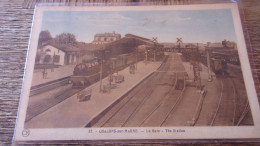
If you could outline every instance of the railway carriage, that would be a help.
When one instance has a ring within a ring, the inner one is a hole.
[[[88,63],[80,63],[76,65],[73,72],[73,76],[70,77],[70,81],[72,82],[72,88],[85,88],[96,82],[100,81],[100,77],[101,63],[95,62],[90,62]],[[107,60],[103,62],[102,67],[102,78],[104,78],[108,76],[108,75],[121,70],[135,63],[140,60],[135,54],[129,54],[127,55],[121,55],[116,58],[112,58]]]

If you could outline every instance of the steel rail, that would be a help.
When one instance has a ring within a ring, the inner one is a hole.
[[[146,102],[149,96],[152,92],[147,92],[150,94],[147,94],[140,104],[137,106],[127,119],[123,124],[121,127],[124,127],[126,124],[131,118],[132,117],[140,110],[141,106],[142,105]],[[162,75],[158,81],[163,77]],[[152,87],[155,88],[155,87],[156,86]],[[166,66],[166,61],[165,64]],[[168,66],[167,68],[169,68]]]
[[[239,126],[244,119],[246,115],[247,115],[250,110],[249,105],[249,100],[247,100],[247,103],[242,113],[236,126]]]
[[[129,103],[129,100],[130,102],[132,98],[136,96],[137,95],[134,95],[130,97],[126,102],[127,103],[125,103],[121,106],[120,107],[117,111],[108,118],[101,126],[102,127],[104,127],[106,123],[107,124],[119,111]],[[159,70],[165,67],[166,63],[167,59],[168,61],[168,56],[167,56],[164,61],[163,64],[157,69]],[[135,93],[139,93],[144,90],[141,88]],[[152,93],[151,92],[153,89],[154,88],[150,89],[148,93]],[[159,74],[158,72],[156,75],[156,78]]]
[[[170,90],[167,94],[155,108],[150,112],[138,126],[140,127],[155,111],[160,107],[165,100],[165,99],[169,98],[172,93],[175,89],[177,84],[177,73],[175,73],[175,82],[173,87],[172,85],[172,88]]]
[[[190,124],[190,126],[195,126],[198,120],[201,113],[204,100],[207,93],[207,91],[204,91],[201,96],[199,100],[198,106],[197,107],[195,111],[195,113],[192,119],[193,123]]]
[[[156,86],[154,86],[150,88],[149,92],[147,92],[147,93],[143,99],[134,110],[128,117],[122,125],[121,127],[124,127],[129,120],[136,114],[144,103],[148,100],[150,96],[148,95],[151,95],[152,92]]]
[[[58,88],[62,86],[68,85],[69,83],[70,77],[72,76],[69,76],[62,78],[51,81],[44,83],[43,83],[39,85],[32,86],[30,89],[30,96],[32,96],[40,94],[44,92],[49,91],[53,89]]]
[[[136,94],[140,93],[140,92],[144,90],[141,88],[136,92],[137,93],[129,97],[127,101],[116,110],[105,122],[102,122],[104,123],[100,126],[103,127],[117,114],[117,113],[130,102],[133,98],[134,96],[135,98]],[[151,91],[150,89],[148,93],[153,90],[151,88]],[[156,77],[158,74],[160,73],[156,74]],[[146,84],[148,84],[147,82]]]
[[[62,82],[66,81],[64,80],[69,80],[71,76],[69,76],[59,79],[54,80],[49,82],[43,83],[39,85],[36,85],[31,87],[31,91],[37,90],[41,88],[43,88],[47,86],[48,86]]]
[[[65,92],[54,97],[47,100],[45,100],[45,101],[30,107],[30,106],[28,107],[25,122],[27,122],[34,118],[35,117],[43,113],[51,108],[64,101],[70,97],[74,95],[78,92],[84,89],[70,89],[66,91]]]
[[[176,110],[176,107],[180,102],[183,96],[183,94],[186,88],[185,76],[183,73],[184,80],[183,78],[184,82],[184,85],[182,90],[179,96],[178,96],[177,100],[171,109],[167,114],[165,118],[160,125],[161,128],[162,126],[166,121],[169,117],[169,116],[174,110],[175,108]]]
[[[233,90],[234,100],[234,107],[233,120],[232,124],[234,127],[235,123],[235,119],[237,107],[236,104],[237,106],[237,96],[236,91],[237,93],[234,83],[234,82],[231,78]]]
[[[213,118],[210,124],[210,126],[213,126],[214,123],[217,115],[220,108],[221,100],[222,102],[223,92],[223,82],[221,79],[221,92],[219,98],[218,106],[215,113]]]

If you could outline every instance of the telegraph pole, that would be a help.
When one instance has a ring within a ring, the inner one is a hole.
[[[102,85],[103,71],[103,51],[105,50],[101,50],[101,62],[100,67],[101,65],[100,72],[100,92],[104,91],[102,89]]]
[[[157,41],[157,37],[153,37],[152,39],[154,40],[152,40],[154,43],[154,60],[155,62],[156,50],[156,46],[158,42]]]
[[[206,50],[207,56],[207,60],[208,74],[208,82],[211,82],[212,80],[211,71],[210,58],[210,53],[209,55],[210,51],[208,47]]]
[[[138,48],[136,48],[136,64],[135,69],[137,72],[137,68],[138,58]]]
[[[147,58],[148,52],[148,50],[146,48],[145,57],[146,57],[145,62],[147,65],[147,60],[148,56]]]
[[[192,48],[192,54],[191,59],[193,66],[194,80],[195,84],[200,91],[201,89],[201,84],[200,69],[199,60],[199,56],[198,45],[197,48]]]
[[[180,37],[181,38],[177,38],[178,48],[180,52],[182,50],[180,50],[182,42],[182,38]]]

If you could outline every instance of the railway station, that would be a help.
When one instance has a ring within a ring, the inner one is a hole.
[[[126,34],[125,36],[114,41],[98,46],[93,54],[95,59],[85,62],[82,61],[70,67],[67,71],[60,69],[55,69],[57,74],[61,74],[65,71],[64,77],[55,76],[51,76],[51,81],[46,82],[36,85],[31,88],[29,104],[27,112],[25,126],[28,128],[47,128],[100,127],[156,127],[179,126],[233,126],[254,125],[243,79],[238,55],[236,45],[225,40],[218,46],[209,43],[204,45],[198,43],[190,44],[186,44],[182,42],[182,38],[177,38],[175,44],[167,45],[158,42],[156,37],[150,39],[131,34]]]

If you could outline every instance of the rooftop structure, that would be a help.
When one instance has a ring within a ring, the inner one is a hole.
[[[106,33],[108,32],[101,34],[97,34],[94,36],[94,40],[93,40],[92,44],[103,44],[115,41],[121,39],[121,35],[114,32],[112,33]]]

